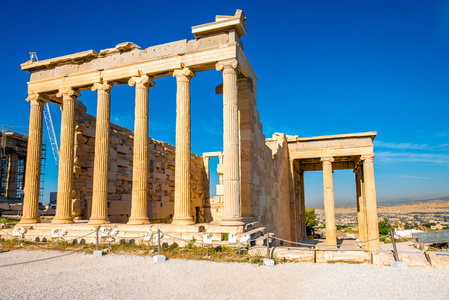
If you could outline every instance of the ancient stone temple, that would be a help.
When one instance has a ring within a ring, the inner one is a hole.
[[[304,138],[277,133],[270,138],[265,138],[257,107],[257,77],[243,51],[242,37],[246,35],[246,19],[242,11],[237,10],[234,16],[217,16],[214,22],[192,27],[195,39],[177,41],[144,49],[130,42],[97,52],[92,50],[41,61],[30,61],[21,65],[22,69],[31,73],[27,100],[31,105],[29,129],[28,154],[23,217],[18,226],[31,226],[42,233],[50,228],[64,228],[68,230],[90,230],[96,226],[114,226],[124,233],[160,228],[186,238],[200,232],[235,232],[239,234],[262,227],[284,239],[298,241],[306,238],[305,219],[304,171],[323,171],[324,197],[326,216],[326,243],[336,246],[336,234],[332,170],[353,169],[355,174],[359,225],[361,240],[372,240],[364,245],[372,251],[379,248],[373,162],[373,142],[376,132]],[[221,72],[224,83],[214,88],[223,98],[223,152],[208,152],[201,156],[191,153],[191,130],[190,85],[196,73],[208,70]],[[39,190],[39,152],[41,148],[43,104],[49,102],[62,108],[60,156],[56,215],[51,225],[39,224],[38,206]],[[152,90],[157,88],[157,79],[171,75],[177,84],[176,142],[174,146],[150,139],[148,109]],[[110,110],[115,85],[126,85],[135,90],[135,121],[134,132],[111,123]],[[221,178],[216,197],[209,198],[209,157],[219,156],[218,172]],[[90,90],[97,92],[97,112],[95,117],[87,114],[79,91]]]

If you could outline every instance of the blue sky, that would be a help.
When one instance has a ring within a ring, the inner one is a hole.
[[[247,17],[248,36],[242,38],[247,56],[258,76],[258,107],[267,138],[277,131],[304,137],[372,131],[378,132],[375,142],[375,169],[378,200],[421,199],[449,196],[449,55],[449,1],[348,1],[179,1],[162,2],[148,1],[125,2],[121,1],[96,2],[91,1],[16,1],[4,2],[0,13],[0,54],[2,59],[0,125],[28,126],[29,105],[26,101],[28,73],[20,70],[20,64],[28,60],[30,51],[35,51],[41,60],[92,49],[98,52],[129,40],[144,48],[181,39],[192,39],[191,26],[212,22],[216,15],[233,15],[237,8],[242,9]],[[192,81],[192,151],[197,154],[222,149],[222,97],[215,94],[215,86],[221,83],[221,73],[216,71],[200,72]],[[156,79],[157,86],[150,90],[150,137],[175,144],[175,78]],[[112,95],[112,122],[133,129],[134,89],[128,86],[115,86]],[[351,170],[334,172],[336,206],[355,203],[355,179]],[[322,207],[322,172],[306,172],[306,206]],[[55,192],[57,173],[50,150],[47,154],[45,203],[51,190]],[[87,107],[90,114],[96,114],[95,92],[85,91],[80,99]],[[59,135],[59,109],[53,106],[52,111],[56,129]]]

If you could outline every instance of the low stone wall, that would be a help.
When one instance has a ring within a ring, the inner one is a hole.
[[[109,172],[108,216],[111,222],[126,223],[131,210],[133,151],[133,131],[111,123],[110,135]],[[76,106],[75,153],[72,200],[72,216],[76,219],[86,219],[90,218],[92,197],[95,142],[95,130],[96,118],[88,114],[85,106],[79,100]],[[175,146],[149,138],[149,170],[148,179],[149,183],[148,212],[149,218],[154,222],[171,222],[174,209],[175,161]],[[209,206],[209,185],[202,157],[192,154],[191,159],[191,171],[192,214],[198,222],[204,222],[204,212]]]

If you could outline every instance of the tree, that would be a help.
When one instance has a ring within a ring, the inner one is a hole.
[[[318,220],[317,222],[315,210],[314,208],[306,208],[306,227],[312,228],[317,225],[318,225]]]
[[[389,234],[390,232],[393,228],[388,222],[389,222],[388,218],[384,218],[383,220],[379,221],[378,225],[379,231],[379,235],[382,236]]]

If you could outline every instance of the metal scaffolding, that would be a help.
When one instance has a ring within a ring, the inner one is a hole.
[[[12,126],[0,126],[0,202],[9,203],[19,203],[23,202],[23,194],[25,180],[28,133],[26,129],[23,129]],[[44,182],[46,155],[46,137],[44,134],[42,145],[41,179],[40,192],[40,203],[43,199]]]

